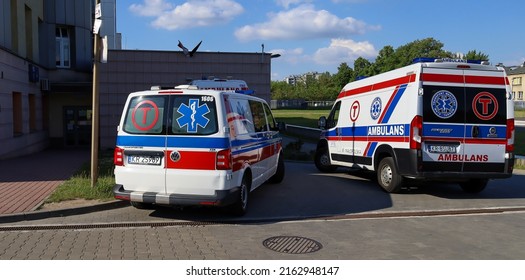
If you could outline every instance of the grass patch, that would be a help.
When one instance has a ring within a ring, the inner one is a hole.
[[[322,116],[326,116],[327,117],[330,111],[329,109],[314,109],[310,110],[292,109],[277,109],[272,111],[274,116],[278,121],[285,122],[286,124],[302,126],[313,128],[317,128],[318,119]]]
[[[515,110],[515,119],[520,118],[525,118],[525,110]]]
[[[89,162],[84,164],[71,178],[62,184],[46,199],[45,203],[57,202],[81,198],[89,200],[94,200],[109,201],[114,199],[113,196],[112,189],[115,183],[113,172],[114,167],[112,153],[101,153],[99,157],[99,176],[95,188],[91,188],[90,164]]]

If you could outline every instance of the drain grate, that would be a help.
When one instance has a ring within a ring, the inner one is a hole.
[[[280,253],[297,254],[301,254],[312,253],[318,251],[322,249],[322,244],[314,240],[308,238],[296,236],[275,236],[267,239],[263,241],[263,246],[269,249]]]

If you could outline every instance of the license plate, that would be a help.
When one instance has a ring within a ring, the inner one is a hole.
[[[138,155],[137,155],[130,155],[126,158],[128,158],[128,162],[129,164],[148,165],[160,165],[161,163],[161,157],[159,156]]]
[[[457,148],[456,146],[448,145],[429,145],[428,147],[428,151],[431,153],[457,153]]]

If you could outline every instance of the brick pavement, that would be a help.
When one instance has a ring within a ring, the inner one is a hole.
[[[29,212],[34,210],[40,206],[43,202],[63,181],[69,179],[74,172],[80,168],[82,164],[89,161],[89,150],[65,150],[49,149],[44,151],[26,156],[10,159],[0,160],[0,214],[8,214]]]

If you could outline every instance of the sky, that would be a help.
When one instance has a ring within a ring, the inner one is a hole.
[[[345,61],[352,69],[355,59],[362,57],[373,62],[381,49],[387,45],[396,48],[414,41],[431,37],[444,44],[444,50],[456,53],[466,53],[473,50],[489,55],[491,65],[501,63],[507,66],[521,65],[525,60],[525,1],[520,0],[326,0],[132,0],[117,0],[117,32],[122,33],[122,48],[127,49],[181,51],[177,46],[179,40],[190,50],[202,40],[199,52],[261,52],[264,44],[264,52],[282,55],[272,59],[271,79],[275,81],[309,72],[328,72],[335,74],[339,65]]]

